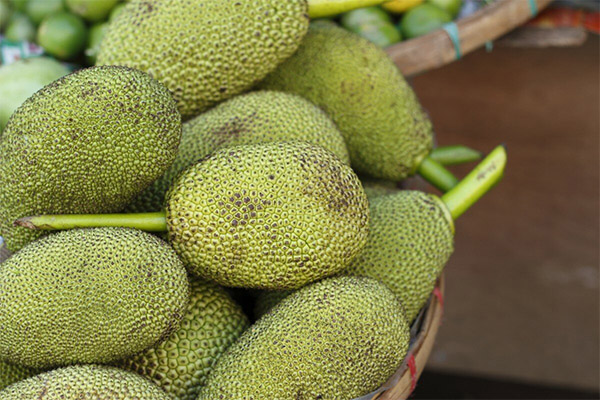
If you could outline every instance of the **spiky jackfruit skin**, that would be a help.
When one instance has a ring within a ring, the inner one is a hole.
[[[436,281],[454,250],[453,239],[454,233],[453,222],[445,206],[436,196],[417,191],[402,191],[395,194],[381,196],[371,199],[371,217],[369,238],[364,249],[352,262],[349,268],[343,272],[347,274],[365,276],[380,280],[388,286],[400,299],[405,308],[408,320],[412,321],[426,302],[435,286]]]
[[[178,326],[187,306],[189,287],[185,268],[169,245],[149,233],[123,228],[97,228],[64,231],[40,239],[30,244],[3,262],[0,273],[0,359],[35,368],[48,368],[78,363],[107,363],[136,354],[167,338]]]
[[[252,87],[296,51],[308,28],[307,0],[266,0],[250,1],[210,0],[132,0],[111,24],[102,42],[97,60],[97,65],[124,65],[144,71],[166,85],[172,93],[184,118],[188,119],[197,115],[219,102],[232,97]]]
[[[312,284],[295,292],[283,300],[246,331],[240,338],[218,361],[205,387],[201,391],[198,400],[234,399],[238,400],[265,399],[291,400],[296,399],[352,399],[366,394],[380,387],[400,366],[407,352],[409,343],[409,327],[402,308],[395,295],[382,284],[372,279],[359,277],[334,277]]]
[[[257,320],[264,315],[277,304],[282,300],[294,292],[293,291],[287,290],[282,290],[278,291],[262,291],[259,293],[254,306],[254,316]]]
[[[167,89],[144,73],[127,68],[110,66],[89,68],[66,76],[48,85],[28,99],[11,117],[0,140],[0,236],[4,237],[9,250],[15,251],[42,235],[42,231],[34,231],[12,225],[15,220],[26,216],[46,214],[110,213],[119,211],[163,173],[175,158],[181,134],[181,117]]]
[[[196,400],[201,387],[205,385],[207,379],[217,359],[243,332],[248,326],[249,322],[239,306],[234,302],[224,290],[215,284],[194,278],[191,282],[190,303],[179,328],[165,341],[139,355],[121,362],[117,365],[149,378],[174,398],[181,400]]]
[[[33,369],[18,365],[0,361],[0,390],[12,384],[35,375],[40,372]],[[2,397],[0,391],[0,399]]]
[[[219,150],[185,171],[177,180],[167,196],[166,214],[169,240],[191,273],[227,286],[269,289],[298,288],[308,283],[341,272],[362,249],[368,234],[368,201],[359,180],[352,170],[330,151],[306,142],[274,142],[272,143],[240,146]]]
[[[389,181],[383,180],[374,179],[366,178],[361,178],[361,182],[369,200],[371,200],[376,197],[397,193],[400,189],[397,183]]]
[[[218,149],[238,145],[290,140],[304,140],[331,150],[344,162],[349,163],[349,157],[343,137],[331,119],[320,109],[308,101],[296,95],[271,91],[260,91],[238,96],[225,102],[189,121],[184,124],[181,143],[177,157],[166,173],[138,197],[128,208],[136,212],[160,211],[164,206],[164,197],[173,182],[183,170]]]
[[[345,138],[353,168],[358,172],[377,178],[399,181],[414,173],[421,161],[431,150],[433,143],[432,126],[430,120],[421,107],[414,93],[397,68],[381,48],[356,34],[331,24],[316,23],[311,26],[298,51],[265,79],[260,86],[265,89],[280,90],[299,94],[316,104],[332,117]]]
[[[14,384],[0,392],[0,399],[7,400],[41,399],[46,400],[162,400],[172,400],[167,394],[154,384],[146,379],[136,374],[113,367],[96,365],[75,365],[46,372]]]

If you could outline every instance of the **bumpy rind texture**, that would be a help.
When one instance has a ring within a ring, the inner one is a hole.
[[[187,119],[195,116],[219,102],[234,96],[252,87],[296,51],[308,28],[307,0],[266,0],[250,1],[210,0],[132,0],[111,24],[102,42],[97,61],[97,65],[124,65],[145,71],[166,85],[173,94],[182,115]]]
[[[223,289],[212,283],[201,280],[193,279],[191,283],[190,303],[179,329],[170,336],[167,340],[139,355],[121,362],[117,365],[145,376],[150,379],[174,398],[181,400],[196,400],[201,387],[205,385],[208,377],[218,358],[243,332],[248,327],[249,321],[240,308]]]
[[[390,181],[374,179],[366,178],[361,178],[361,182],[366,194],[370,201],[376,197],[397,193],[400,189],[397,183]]]
[[[436,281],[453,251],[453,224],[443,204],[436,196],[416,191],[403,191],[395,194],[381,196],[371,199],[370,209],[371,213],[370,232],[367,244],[361,253],[343,273],[370,277],[382,281],[399,297],[405,308],[408,320],[412,321],[425,304],[433,289]]]
[[[294,291],[288,290],[281,290],[277,291],[261,291],[258,295],[255,302],[253,311],[255,319],[258,319],[264,315],[283,299],[290,295]]]
[[[169,169],[131,204],[128,209],[135,212],[148,212],[162,210],[166,193],[174,181],[183,170],[218,149],[238,145],[290,140],[304,140],[331,150],[342,160],[349,164],[349,157],[343,137],[333,122],[322,110],[300,96],[274,91],[260,91],[238,96],[225,102],[187,122],[183,126],[182,138],[177,158]]]
[[[15,219],[31,215],[50,214],[106,213],[119,211],[163,173],[175,158],[181,134],[181,119],[173,99],[165,87],[142,72],[120,67],[92,67],[61,78],[34,94],[12,115],[0,140],[0,236],[4,237],[9,250],[15,251],[41,235],[43,231],[34,231],[12,226]]]
[[[4,361],[0,361],[0,390],[12,384],[35,375],[40,372],[34,369],[14,364],[8,363]]]
[[[28,245],[3,263],[0,274],[0,359],[36,368],[47,368],[78,363],[107,363],[139,353],[167,337],[177,328],[186,308],[189,295],[189,285],[185,268],[169,245],[149,233],[123,228],[99,228],[65,231],[42,238]]]
[[[205,387],[200,393],[199,400],[234,399],[238,400],[265,399],[291,400],[300,399],[351,399],[367,394],[381,386],[400,366],[407,352],[409,343],[409,327],[400,303],[391,291],[382,284],[369,278],[353,277],[338,277],[327,279],[302,288],[283,300],[245,332],[241,337],[219,360]]]
[[[186,171],[180,176],[167,196],[166,210],[169,241],[192,273],[228,286],[269,289],[290,289],[341,272],[362,249],[368,234],[368,201],[359,180],[352,170],[330,151],[306,142],[275,142],[269,143],[234,147],[217,151]]]
[[[0,400],[20,400],[31,399],[56,400],[172,400],[169,396],[153,383],[136,374],[113,367],[94,365],[78,365],[58,369],[35,376],[12,385],[0,392]]]
[[[261,85],[262,88],[287,91],[301,95],[321,107],[332,117],[346,140],[353,168],[358,172],[377,178],[399,181],[414,173],[420,162],[431,150],[433,142],[431,122],[421,107],[414,93],[399,71],[382,49],[358,35],[329,23],[314,23],[297,52],[265,79]]]

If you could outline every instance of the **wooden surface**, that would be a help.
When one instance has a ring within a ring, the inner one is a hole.
[[[497,47],[490,53],[479,51],[445,67],[417,77],[412,82],[420,99],[431,116],[441,145],[461,143],[488,151],[502,141],[508,145],[508,164],[504,180],[456,223],[456,250],[446,269],[447,290],[444,322],[427,368],[512,379],[542,384],[573,386],[597,391],[599,383],[600,326],[599,257],[599,195],[600,101],[599,56],[600,42],[597,36],[591,35],[584,46],[571,48],[525,49]],[[468,168],[453,168],[459,175]]]
[[[531,9],[528,0],[498,0],[469,16],[457,21],[462,54],[465,55],[482,46],[488,41],[496,39],[519,26],[532,18]],[[410,76],[448,64],[456,59],[456,50],[448,35],[444,30],[438,29],[432,33],[391,46],[386,50],[405,76]],[[551,0],[535,0],[539,11],[547,7]]]

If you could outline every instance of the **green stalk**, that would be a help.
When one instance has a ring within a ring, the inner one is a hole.
[[[424,158],[417,170],[418,174],[422,176],[427,181],[442,192],[446,192],[455,187],[458,183],[458,179],[440,163],[434,160],[429,156]]]
[[[454,221],[465,212],[497,183],[501,180],[506,165],[507,159],[506,150],[504,146],[498,146],[472,171],[453,189],[440,198],[446,205]]]
[[[367,7],[381,4],[391,0],[308,0],[308,13],[311,19],[337,15],[355,9]]]
[[[457,145],[452,146],[447,146],[435,148],[429,155],[430,158],[445,166],[454,165],[478,161],[483,157],[482,153],[465,146]]]
[[[101,227],[120,227],[133,228],[151,232],[165,232],[167,229],[166,220],[166,216],[164,212],[156,212],[154,213],[126,214],[66,215],[51,215],[27,217],[15,221],[15,225],[25,227],[30,229],[49,230],[59,230],[80,228]]]

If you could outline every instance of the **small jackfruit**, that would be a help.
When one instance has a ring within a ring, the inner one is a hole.
[[[177,328],[187,305],[189,289],[185,268],[172,249],[163,241],[148,233],[126,228],[98,228],[64,231],[40,239],[30,244],[1,264],[0,272],[0,359],[35,368],[48,368],[78,363],[106,363],[134,355],[165,339]]]
[[[369,278],[353,277],[335,277],[311,284],[291,294],[255,323],[219,359],[205,386],[201,391],[198,400],[234,399],[238,400],[267,399],[289,400],[298,399],[351,399],[367,394],[381,386],[400,366],[407,352],[409,343],[409,327],[402,308],[395,295],[382,284]]]
[[[0,400],[18,400],[33,399],[56,400],[172,400],[165,392],[148,380],[136,374],[113,367],[96,365],[75,365],[46,372],[14,384],[0,392]]]
[[[415,173],[421,162],[429,153],[433,145],[432,124],[420,105],[414,93],[397,68],[382,49],[362,37],[332,24],[314,23],[295,54],[287,60],[265,79],[259,86],[265,89],[280,90],[301,95],[322,108],[335,122],[345,138],[353,168],[358,172],[376,178],[399,181]]]
[[[0,360],[0,390],[12,384],[35,375],[39,372],[36,370],[15,364],[11,364]],[[0,391],[0,399],[2,397]]]
[[[102,42],[97,60],[97,65],[124,65],[144,71],[167,86],[174,96],[180,111],[185,119],[196,116],[215,104],[251,88],[297,49],[308,28],[307,0],[276,0],[242,1],[217,0],[205,1],[175,0],[131,0],[111,24]]]
[[[49,213],[102,213],[119,211],[163,173],[175,158],[181,134],[181,118],[167,89],[161,84],[142,72],[127,68],[110,66],[85,69],[66,76],[46,86],[24,102],[11,117],[0,139],[0,235],[4,238],[9,250],[15,251],[41,235],[42,231],[29,231],[12,225],[16,219],[30,215]]]
[[[435,286],[436,281],[453,251],[454,223],[446,205],[436,196],[416,191],[401,191],[396,193],[370,198],[370,231],[367,245],[343,273],[347,274],[371,277],[385,283],[400,299],[405,308],[408,320],[412,321],[426,302]]]
[[[136,372],[150,379],[173,397],[182,400],[196,400],[201,387],[205,385],[207,379],[218,357],[241,335],[248,325],[248,320],[240,308],[223,289],[212,283],[200,280],[192,279],[191,285],[190,303],[179,328],[167,340],[140,354],[116,364],[126,369]]]
[[[185,171],[174,184],[167,196],[166,219],[169,241],[192,273],[227,286],[270,289],[291,289],[340,272],[362,249],[368,234],[368,201],[358,178],[351,169],[330,151],[306,142],[275,142],[263,144],[247,145],[219,150]]]
[[[176,159],[169,169],[131,204],[127,209],[136,212],[160,211],[164,206],[164,197],[172,183],[183,170],[218,149],[238,145],[290,140],[304,140],[331,150],[344,162],[349,163],[349,157],[343,138],[334,123],[323,111],[308,101],[298,96],[281,92],[267,91],[260,91],[238,96],[225,102],[187,122],[183,126],[182,139]]]

